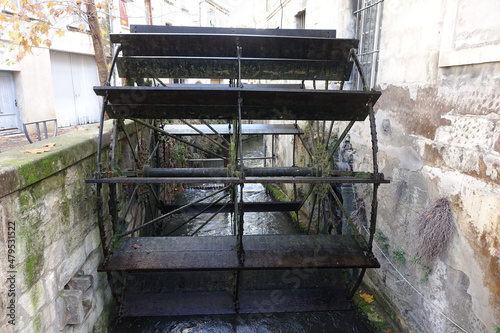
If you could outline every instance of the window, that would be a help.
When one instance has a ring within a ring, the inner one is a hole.
[[[369,89],[374,88],[376,84],[379,54],[379,45],[381,29],[381,23],[383,0],[357,0],[357,8],[354,13],[356,16],[356,35],[359,40],[358,56]],[[354,79],[354,84],[357,89],[362,89],[362,83],[358,72]]]
[[[298,29],[305,29],[305,23],[306,11],[304,10],[302,10],[295,15],[295,28]]]

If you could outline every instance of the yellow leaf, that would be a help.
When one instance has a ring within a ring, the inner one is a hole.
[[[368,303],[370,303],[374,302],[374,296],[369,294],[363,293],[364,294],[360,294],[360,297]]]
[[[46,147],[46,148],[33,149],[29,149],[20,151],[22,153],[23,153],[40,154],[45,152],[50,151],[50,148]]]
[[[83,31],[85,28],[84,24],[79,24],[78,29],[78,30]]]
[[[56,34],[60,37],[64,36],[65,32],[61,30],[57,30],[59,31],[56,31]]]
[[[8,18],[4,15],[0,13],[0,21],[2,21],[7,22],[8,20]]]
[[[18,31],[9,31],[8,33],[10,37],[11,37],[15,44],[16,43],[20,43],[21,41],[22,34]]]
[[[47,3],[47,7],[50,8],[54,6],[55,6],[55,2],[54,1],[50,1]]]
[[[52,147],[56,146],[56,143],[52,142],[48,142],[50,143],[45,144],[45,147]]]

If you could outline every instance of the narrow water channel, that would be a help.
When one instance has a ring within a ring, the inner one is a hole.
[[[269,332],[298,333],[318,333],[322,332],[357,333],[371,333],[370,325],[360,314],[353,310],[345,311],[290,313],[253,314],[157,317],[128,317],[120,318],[113,329],[114,333],[131,332],[154,333],[164,332],[187,333],[208,332],[219,333],[265,333]],[[245,213],[245,234],[291,234],[296,232],[287,214],[281,212]],[[231,215],[227,214],[219,214],[196,233],[197,236],[210,235],[231,235]],[[261,184],[246,184],[243,192],[245,202],[253,201],[258,202],[272,201]],[[203,214],[179,228],[174,223],[170,229],[178,229],[172,235],[190,235],[201,227],[212,214]],[[177,200],[178,204],[190,202],[206,195],[213,190],[207,189],[193,189],[187,188],[179,193]],[[244,142],[244,157],[261,157],[263,153],[262,138],[254,138]],[[262,166],[262,160],[251,160],[244,164],[248,166]],[[170,233],[166,229],[165,234]]]

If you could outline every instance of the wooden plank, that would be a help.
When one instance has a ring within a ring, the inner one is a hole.
[[[158,34],[173,33],[193,33],[220,34],[253,35],[262,36],[262,35],[285,36],[316,37],[327,38],[336,38],[336,30],[308,29],[265,29],[243,28],[206,27],[181,26],[149,25],[131,25],[130,28],[131,33],[154,33]]]
[[[109,259],[103,270],[111,271],[178,270],[258,269],[309,268],[324,268],[379,267],[377,260],[366,255],[352,236],[328,235],[250,235],[242,237],[245,251],[245,262],[243,267],[239,266],[236,249],[236,236],[169,237],[145,237],[125,239]]]
[[[234,79],[238,77],[238,61],[236,57],[229,58],[169,57],[118,57],[117,62],[117,68],[120,77],[129,78],[199,78],[222,79]],[[302,59],[241,58],[241,79],[250,79],[289,80],[325,80],[348,81],[352,70],[353,63],[346,58],[342,61],[330,61]]]
[[[107,108],[109,116],[113,118],[192,119],[234,119],[237,115],[237,102],[239,97],[243,98],[242,113],[242,119],[265,120],[277,119],[282,120],[317,120],[362,121],[368,116],[368,102],[375,102],[380,96],[380,92],[374,91],[309,90],[303,89],[255,89],[210,87],[210,85],[172,85],[167,87],[94,87],[94,91],[99,95],[107,96],[110,104]]]
[[[163,129],[173,135],[190,136],[197,135],[201,135],[198,131],[201,132],[206,135],[213,135],[217,134],[224,135],[232,135],[234,131],[234,127],[227,124],[209,124],[216,132],[216,133],[206,125],[191,125],[199,131],[195,130],[187,125],[177,124],[173,125],[164,125]],[[299,127],[294,124],[242,124],[242,134],[245,135],[294,135],[303,134],[303,131]]]
[[[350,49],[358,47],[359,41],[354,39],[345,39],[295,36],[254,35],[195,33],[149,34],[145,33],[136,33],[132,34],[111,34],[111,42],[122,44],[122,52],[124,56],[178,56],[201,57],[236,57],[237,46],[242,47],[242,56],[248,58],[312,59],[338,61],[345,61],[349,56]]]
[[[188,293],[163,293],[141,294],[126,294],[124,298],[122,315],[131,317],[152,316],[203,315],[226,314],[236,314],[232,295],[228,292],[208,292]],[[241,291],[239,295],[240,308],[238,313],[268,313],[348,310],[352,309],[352,304],[347,298],[343,291],[335,288],[318,288],[314,289],[280,289],[249,291]]]

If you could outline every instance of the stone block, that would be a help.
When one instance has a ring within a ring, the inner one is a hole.
[[[94,290],[98,287],[99,283],[99,277],[97,271],[99,265],[102,261],[103,255],[102,257],[102,252],[100,248],[97,248],[89,254],[86,261],[82,267],[80,268],[84,271],[87,272],[91,272],[91,273],[94,277],[93,282]]]
[[[86,291],[88,289],[92,287],[93,283],[93,276],[91,275],[79,275],[81,276],[76,276],[71,279],[68,283],[68,285],[69,289],[76,290]]]
[[[83,323],[85,315],[83,306],[82,302],[82,298],[83,294],[81,290],[63,290],[63,291],[56,301],[57,306],[58,310],[58,317],[59,325],[61,330],[67,325],[74,325]]]
[[[82,303],[85,315],[89,312],[93,305],[94,301],[94,294],[95,294],[93,286],[93,275],[79,275],[74,277],[68,282],[68,286],[70,290],[78,290],[82,291]]]
[[[59,275],[58,286],[60,291],[64,287],[80,268],[86,260],[86,258],[84,246],[80,246],[80,247],[74,250],[66,260],[62,262],[60,266],[58,266],[57,271]]]
[[[62,239],[49,245],[45,250],[44,256],[46,268],[46,270],[51,270],[55,268],[63,262],[67,256],[67,252],[64,241]]]
[[[43,302],[43,306],[46,306],[50,304],[56,299],[59,292],[59,290],[57,287],[57,281],[56,276],[54,271],[52,271],[42,276],[41,281],[43,281],[44,293],[45,291]]]
[[[85,238],[84,242],[86,254],[88,255],[93,251],[100,246],[100,236],[98,227],[96,227],[90,231]]]

